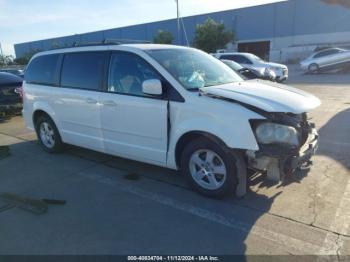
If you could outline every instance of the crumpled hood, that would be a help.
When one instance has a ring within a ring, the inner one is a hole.
[[[229,99],[250,105],[268,112],[280,112],[298,114],[307,112],[317,107],[321,104],[320,100],[316,97],[308,93],[301,90],[284,85],[266,81],[254,80],[239,82],[217,86],[207,87],[200,89],[206,94],[213,95],[220,98]]]

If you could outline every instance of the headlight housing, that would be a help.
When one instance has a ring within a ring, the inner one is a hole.
[[[261,68],[257,70],[260,76],[263,77],[269,77],[270,75],[271,70],[270,69],[266,67],[267,68],[263,67],[265,68]]]
[[[300,142],[299,140],[299,136],[297,130],[293,127],[275,123],[266,122],[258,125],[256,127],[255,131],[256,137],[259,143],[266,144],[270,144],[279,143],[291,145],[296,146],[298,146]]]

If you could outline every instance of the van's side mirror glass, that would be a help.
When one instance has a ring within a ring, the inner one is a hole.
[[[160,80],[158,79],[148,79],[150,80],[145,80],[142,84],[142,91],[144,94],[151,95],[162,95],[162,84]]]

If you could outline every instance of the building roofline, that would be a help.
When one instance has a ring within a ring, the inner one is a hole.
[[[24,42],[14,44],[14,46],[18,45],[45,41],[59,39],[67,37],[71,37],[78,36],[95,33],[102,33],[111,30],[115,30],[120,29],[120,30],[132,27],[146,25],[152,24],[154,23],[167,22],[172,21],[177,19],[175,18],[170,18],[172,19],[158,20],[150,22],[146,22],[142,23],[123,26],[99,30],[73,34],[43,39]],[[254,5],[255,6],[242,7],[238,8],[219,11],[206,13],[199,14],[188,16],[182,17],[182,19],[186,19],[191,18],[202,16],[208,16],[214,14],[218,14],[224,12],[231,12],[240,10],[253,8],[262,6],[266,6],[279,4],[287,2],[287,0],[278,0],[278,2]],[[292,1],[294,0],[290,0],[288,1]]]

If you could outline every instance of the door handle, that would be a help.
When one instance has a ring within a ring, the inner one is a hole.
[[[96,104],[97,102],[97,100],[91,98],[87,98],[85,101],[90,104]]]
[[[110,100],[106,100],[108,101],[103,101],[103,105],[110,106],[117,106],[117,105],[114,101]]]

